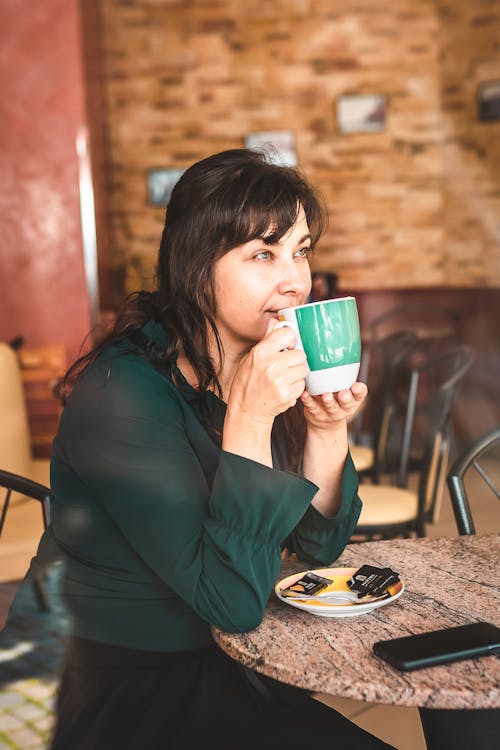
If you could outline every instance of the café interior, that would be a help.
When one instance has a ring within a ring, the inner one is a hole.
[[[323,197],[330,223],[313,254],[313,299],[354,296],[358,307],[362,344],[360,377],[370,388],[366,407],[350,426],[351,448],[367,507],[351,543],[399,536],[453,537],[459,534],[447,477],[453,464],[500,421],[500,0],[274,0],[264,3],[253,0],[46,0],[29,8],[12,0],[0,4],[2,44],[2,139],[0,318],[0,468],[49,486],[48,462],[61,411],[53,387],[78,354],[105,334],[127,294],[154,286],[154,264],[171,187],[190,163],[223,149],[260,146],[281,162],[301,169]],[[55,650],[49,668],[34,667],[1,682],[2,694],[18,698],[0,702],[0,747],[43,749],[48,737],[59,656],[55,643],[65,638],[56,603],[41,617],[36,600],[31,604],[40,648],[47,654],[44,627]],[[0,622],[3,626],[44,527],[39,501],[15,493],[0,525]],[[421,750],[426,747],[416,708],[382,705],[323,694],[319,698],[402,750]],[[477,535],[500,532],[500,504],[478,474],[467,486]],[[500,486],[500,447],[496,443],[485,460],[491,484]],[[389,502],[377,501],[381,491],[397,503],[410,502],[408,516],[394,515]],[[2,662],[4,666],[23,652],[21,635]],[[419,498],[422,476],[431,487],[432,500]],[[427,456],[440,437],[439,469]]]

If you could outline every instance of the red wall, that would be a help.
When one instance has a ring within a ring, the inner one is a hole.
[[[16,0],[3,0],[0,4],[0,164],[0,340],[9,340],[18,335],[23,335],[27,346],[39,346],[61,342],[66,345],[69,359],[74,357],[90,328],[89,305],[84,273],[79,204],[78,169],[75,141],[78,127],[85,123],[84,100],[79,32],[80,26],[77,0],[48,0],[27,3]]]

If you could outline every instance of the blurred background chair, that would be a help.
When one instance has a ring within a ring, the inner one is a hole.
[[[11,472],[0,470],[0,487],[6,489],[0,512],[0,539],[6,522],[12,494],[16,493],[23,498],[37,501],[41,504],[43,527],[45,531],[50,523],[51,490],[46,486],[27,478]],[[30,569],[30,575],[38,605],[42,611],[48,611],[50,608],[47,594],[44,583],[45,573],[44,568],[35,562]]]
[[[377,393],[367,395],[372,404],[371,414],[372,422],[369,445],[359,443],[359,435],[354,427],[351,433],[350,450],[356,469],[361,476],[370,476],[372,480],[377,483],[381,473],[388,470],[389,456],[395,452],[390,450],[391,443],[395,436],[391,429],[391,425],[394,421],[396,404],[395,391],[401,379],[401,370],[406,367],[407,358],[418,340],[412,331],[398,331],[388,335],[377,342],[374,353],[377,360],[377,368],[380,373],[381,384]],[[362,419],[362,412],[357,419]]]
[[[53,394],[53,386],[66,367],[66,351],[64,346],[59,344],[43,347],[25,347],[22,337],[10,342],[0,342],[0,470],[19,476],[26,482],[32,481],[46,490],[50,487],[49,469],[50,465],[48,455],[60,412],[60,407]],[[45,526],[29,493],[19,492],[14,489],[5,506],[0,505],[2,538],[0,548],[0,583],[13,583],[23,578],[36,550],[36,546]]]
[[[471,474],[475,471],[478,478],[489,488],[498,501],[500,498],[500,490],[498,486],[498,481],[500,461],[500,426],[497,426],[477,439],[457,458],[448,475],[447,482],[454,514],[459,534],[466,535],[475,533],[475,527],[469,499],[469,492],[466,486]],[[494,476],[485,465],[487,458],[496,458],[497,466]]]
[[[362,511],[351,541],[399,536],[425,535],[426,524],[433,523],[438,518],[448,463],[453,402],[461,381],[471,365],[474,355],[470,347],[458,346],[439,356],[412,366],[403,426],[397,429],[400,450],[396,475],[378,484],[362,482],[359,487],[359,494],[363,503]],[[412,446],[418,437],[418,443],[423,443],[417,476],[417,489],[408,488],[408,479]],[[416,421],[416,407],[421,389],[425,389],[425,414],[420,414],[420,420]],[[391,429],[395,429],[393,422]]]
[[[397,425],[404,419],[407,402],[408,387],[413,367],[460,344],[460,316],[455,310],[437,303],[410,303],[393,309],[373,319],[369,326],[363,348],[359,379],[368,384],[369,392],[366,408],[356,418],[350,427],[353,461],[362,474],[371,474],[375,482],[384,468],[399,460],[401,436],[397,432]],[[421,402],[425,399],[425,389],[421,388],[415,408],[417,412],[423,409]],[[415,450],[410,458],[415,461]]]
[[[19,353],[8,344],[0,341],[0,468],[23,476],[45,485],[49,485],[49,459],[34,459],[32,452],[30,434],[27,411],[20,364]]]
[[[371,340],[376,342],[395,332],[403,330],[412,331],[418,339],[422,348],[427,352],[428,356],[441,353],[443,347],[459,343],[460,325],[460,316],[455,310],[437,303],[412,303],[397,307],[373,319],[369,327]]]

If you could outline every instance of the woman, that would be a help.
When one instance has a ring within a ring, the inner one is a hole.
[[[235,633],[257,627],[279,572],[282,551],[287,548],[313,565],[329,565],[342,552],[360,513],[356,475],[348,455],[346,423],[366,396],[366,386],[357,382],[349,391],[313,398],[304,390],[305,354],[292,349],[295,334],[288,328],[275,328],[278,309],[303,303],[310,292],[309,256],[322,231],[322,211],[313,191],[295,170],[269,164],[256,151],[232,150],[208,158],[188,168],[172,191],[160,248],[156,292],[134,296],[124,307],[109,338],[71,368],[66,377],[68,396],[52,451],[51,480],[54,495],[53,534],[65,557],[62,593],[74,624],[60,685],[52,750],[131,748],[192,750],[210,745],[218,748],[297,747],[307,738],[328,739],[330,747],[377,748],[385,745],[302,692],[261,677],[230,660],[212,643],[211,624]]]

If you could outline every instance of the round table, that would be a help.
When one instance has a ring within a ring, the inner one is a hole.
[[[345,618],[328,618],[315,616],[287,605],[272,594],[260,627],[246,633],[232,634],[213,629],[214,639],[228,655],[247,666],[280,681],[309,690],[368,702],[419,707],[427,737],[426,726],[450,716],[455,729],[472,715],[469,709],[478,709],[489,720],[498,715],[494,708],[500,708],[500,659],[490,656],[406,673],[398,671],[371,653],[375,641],[484,620],[500,625],[499,534],[486,535],[392,540],[349,545],[334,567],[359,567],[364,563],[391,568],[400,574],[406,589],[398,600],[364,615]],[[308,569],[307,565],[290,557],[283,562],[279,578]],[[439,747],[428,738],[428,746]]]

